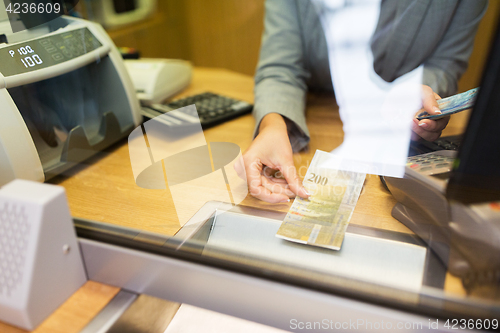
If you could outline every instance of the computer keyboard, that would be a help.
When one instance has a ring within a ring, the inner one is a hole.
[[[252,111],[253,105],[243,101],[228,97],[208,92],[191,96],[164,104],[154,104],[142,107],[142,114],[150,119],[166,113],[162,118],[162,122],[171,127],[180,128],[190,126],[199,122],[201,123],[203,130],[248,113]],[[175,110],[193,104],[196,106],[197,114],[192,110],[186,110],[185,112],[168,115],[169,111]]]

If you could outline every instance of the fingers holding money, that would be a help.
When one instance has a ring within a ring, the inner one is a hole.
[[[250,194],[258,199],[272,203],[289,202],[290,200],[288,195],[286,194],[282,183],[271,183],[263,173],[264,166],[260,160],[261,159],[257,159],[247,165],[247,170],[246,170],[248,186]]]
[[[262,182],[263,186],[271,192],[274,193],[283,194],[285,195],[289,198],[295,198],[296,194],[290,190],[290,186],[287,183],[285,179],[266,176],[266,174],[262,175]]]
[[[243,154],[244,166],[247,176],[247,182],[249,189],[251,195],[265,201],[273,203],[283,202],[287,202],[296,195],[306,198],[308,197],[297,174],[294,164],[292,148],[289,140],[287,126],[282,115],[270,113],[263,118],[259,127],[259,133],[255,138],[251,145]],[[241,172],[241,164],[238,167]]]
[[[420,137],[428,141],[433,141],[437,139],[441,136],[442,131],[447,125],[449,121],[450,117],[447,117],[436,120],[427,119],[419,121],[415,118],[412,124],[412,132],[419,136],[414,136],[411,138],[415,140]]]
[[[426,85],[422,85],[422,102],[423,110],[432,115],[435,114],[440,114],[441,112],[438,105],[437,100],[441,99],[441,98],[438,94],[434,92],[432,88]]]
[[[309,194],[303,186],[302,183],[297,174],[296,168],[292,165],[287,167],[280,167],[279,169],[283,175],[291,190],[293,192],[297,195],[305,199],[309,198]]]
[[[433,141],[439,138],[443,129],[447,126],[450,117],[446,117],[438,120],[424,119],[420,121],[414,117],[412,127],[413,134],[411,139],[416,140],[420,137],[428,141]],[[424,85],[422,91],[422,102],[423,108],[417,112],[417,115],[424,111],[431,115],[441,114],[437,101],[442,98],[433,91],[431,87]]]

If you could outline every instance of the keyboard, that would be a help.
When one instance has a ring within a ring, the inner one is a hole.
[[[209,92],[191,96],[164,104],[154,104],[142,107],[141,111],[143,115],[149,118],[153,118],[165,114],[162,118],[162,122],[168,126],[174,128],[188,127],[199,122],[200,122],[203,129],[211,127],[251,112],[253,108],[253,105],[243,101]],[[175,116],[167,114],[170,111],[175,110],[195,103],[197,113],[193,110],[188,110],[182,113],[176,113]]]
[[[443,150],[458,150],[459,147],[462,140],[462,135],[457,135],[451,136],[442,137],[432,142],[423,140],[417,141],[412,141],[410,145],[410,156],[418,155],[436,151]]]
[[[455,159],[455,153],[450,151],[438,151],[410,157],[408,157],[406,166],[424,175],[430,175],[443,173],[451,171],[453,166],[453,163]]]

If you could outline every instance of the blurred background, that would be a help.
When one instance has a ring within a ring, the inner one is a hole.
[[[79,2],[79,10],[84,17],[101,20],[117,46],[136,48],[140,52],[142,57],[173,58],[189,60],[196,66],[224,68],[253,76],[258,59],[261,37],[263,30],[264,4],[265,0],[146,0],[88,0]],[[487,13],[482,21],[476,38],[474,51],[471,58],[468,70],[462,78],[459,87],[461,92],[478,86],[485,60],[494,31],[500,15],[500,1],[490,1]],[[145,3],[150,1],[154,8],[150,13],[134,22],[120,24],[116,26],[108,25],[102,20],[97,3],[104,7],[107,1],[123,13],[132,12]]]
[[[146,17],[134,23],[124,24],[114,27],[102,23],[117,46],[136,48],[140,52],[141,57],[170,58],[189,60],[196,66],[215,67],[228,69],[253,76],[257,62],[261,37],[263,29],[264,5],[264,0],[157,0],[155,10]],[[106,0],[80,1],[79,6],[83,16],[90,19],[103,20],[96,2],[103,4]],[[140,0],[130,0],[137,6],[141,4]],[[108,0],[112,3],[117,3],[122,1]]]

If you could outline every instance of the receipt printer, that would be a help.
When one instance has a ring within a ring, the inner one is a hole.
[[[134,88],[119,53],[109,37],[100,25],[80,19],[63,16],[57,19],[57,24],[50,22],[36,28],[9,34],[3,25],[1,33],[6,35],[7,43],[0,44],[0,186],[16,178],[39,181],[47,180],[90,157],[128,135],[141,121],[139,105]]]

